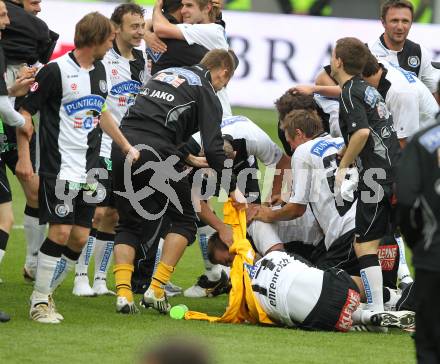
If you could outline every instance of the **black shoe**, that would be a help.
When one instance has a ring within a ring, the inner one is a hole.
[[[8,322],[10,320],[10,316],[8,315],[4,312],[0,311],[0,322]]]

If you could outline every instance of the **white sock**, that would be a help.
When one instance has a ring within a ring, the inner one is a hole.
[[[95,245],[96,237],[92,232],[91,234],[88,238],[86,245],[85,245],[77,262],[76,261],[75,271],[76,275],[87,275],[88,271],[88,267],[94,250]]]
[[[352,315],[353,325],[358,325],[363,324],[367,325],[371,324],[371,316],[375,314],[375,312],[358,308]]]
[[[0,249],[0,265],[2,261],[5,254],[5,250]]]
[[[43,253],[39,250],[38,257],[38,262],[35,280],[34,290],[44,295],[49,295],[54,291],[52,283],[61,270],[61,257],[51,256]]]
[[[396,240],[399,248],[399,252],[400,260],[399,258],[398,276],[398,280],[403,283],[409,283],[413,282],[406,259],[405,245],[403,240],[401,236],[395,236],[395,240]]]
[[[208,240],[211,235],[216,231],[208,225],[205,226],[201,227],[200,226],[197,230],[198,239],[199,243],[205,268],[204,274],[207,276],[210,281],[217,281],[221,278],[222,266],[213,264],[209,261],[208,254]]]
[[[384,311],[383,300],[383,280],[381,267],[378,265],[374,265],[360,270],[361,277],[364,287],[367,300],[367,310],[378,311]]]
[[[37,259],[39,250],[42,244],[45,239],[46,233],[46,225],[40,225],[37,217],[30,216],[25,213],[24,216],[24,231],[26,239],[27,245],[25,263],[25,267],[32,272],[36,270],[37,266]]]
[[[111,234],[99,232],[98,231],[97,236],[95,243],[95,252],[94,250],[95,258],[95,269],[94,280],[99,279],[105,280],[106,278],[108,269],[110,265],[113,250],[114,242],[114,234]]]
[[[164,241],[163,237],[162,239],[161,237],[158,244],[158,248],[156,254],[154,266],[152,275],[153,277],[157,269],[158,264],[159,264],[162,254],[163,247]]]
[[[55,274],[52,283],[53,291],[55,291],[58,287],[65,279],[68,273],[72,270],[75,265],[76,261],[71,259],[70,259],[63,254],[60,259],[59,264],[59,268],[56,275]]]

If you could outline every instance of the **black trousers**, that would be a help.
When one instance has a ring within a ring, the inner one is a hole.
[[[415,336],[417,360],[419,364],[440,364],[440,276],[440,272],[435,272],[418,269],[416,269],[416,281],[417,283],[415,292],[416,296],[416,332]]]

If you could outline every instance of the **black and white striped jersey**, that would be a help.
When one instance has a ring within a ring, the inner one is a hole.
[[[431,64],[432,56],[427,49],[419,44],[406,39],[402,50],[398,51],[391,50],[386,46],[383,33],[376,41],[368,43],[369,48],[373,54],[379,61],[384,60],[397,65],[406,70],[415,73],[418,78],[425,84],[432,93],[436,92],[438,87],[437,83],[440,76],[440,71],[435,69]]]
[[[38,133],[39,151],[37,159],[38,173],[43,176],[54,177],[64,180],[81,183],[85,183],[87,178],[87,171],[97,166],[102,131],[99,126],[99,118],[105,104],[110,83],[104,64],[100,61],[95,62],[91,69],[83,69],[75,58],[73,52],[69,53],[51,62],[40,70],[32,87],[22,106],[26,110],[33,115],[40,110],[40,123]]]
[[[150,77],[145,55],[141,50],[133,49],[134,60],[130,60],[122,57],[115,43],[114,47],[108,51],[104,58],[103,62],[108,70],[111,86],[107,100],[108,109],[119,124],[130,105],[134,104],[134,100],[140,89]],[[107,134],[103,132],[100,154],[101,157],[110,158],[112,140]]]

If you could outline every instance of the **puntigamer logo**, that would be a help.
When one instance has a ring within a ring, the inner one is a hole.
[[[80,111],[87,110],[92,110],[100,113],[104,104],[105,100],[104,98],[98,95],[89,95],[75,100],[65,104],[63,106],[67,114],[70,116]]]

